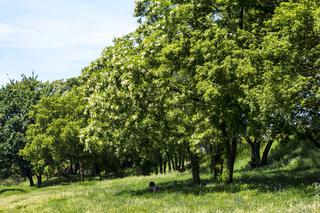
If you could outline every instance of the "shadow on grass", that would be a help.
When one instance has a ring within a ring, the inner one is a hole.
[[[77,180],[74,180],[69,178],[57,177],[59,178],[54,178],[44,181],[42,185],[41,184],[41,188],[46,187],[48,187],[60,185],[68,185],[76,181]]]
[[[231,193],[235,193],[240,191],[240,185],[236,184],[227,185],[225,184],[212,184],[212,181],[209,179],[202,179],[200,185],[197,185],[193,184],[191,179],[187,179],[189,180],[182,180],[163,182],[156,184],[159,186],[159,190],[155,193],[158,194],[177,193],[186,194],[190,194],[199,195],[216,192],[221,191],[223,191]],[[127,190],[120,191],[120,192],[116,194],[120,196],[122,195],[127,194],[134,196],[142,196],[150,194],[154,194],[147,188],[148,183],[146,183],[146,187],[145,189],[135,190]]]
[[[18,188],[11,188],[9,189],[4,189],[0,190],[0,194],[2,194],[8,192],[27,192],[25,190]]]
[[[314,170],[297,170],[288,172],[284,171],[271,171],[266,174],[261,171],[261,173],[257,172],[247,174],[243,173],[235,179],[234,184],[216,183],[210,179],[202,179],[200,185],[194,185],[191,179],[164,182],[158,183],[159,188],[160,188],[157,194],[175,193],[199,195],[221,192],[232,193],[236,193],[242,190],[254,190],[259,193],[276,192],[288,189],[299,189],[300,193],[308,197],[308,191],[307,186],[320,181],[320,170],[312,169]],[[146,184],[146,188],[138,190],[127,190],[120,191],[117,195],[121,196],[125,194],[133,196],[142,196],[152,194],[148,189]]]
[[[258,171],[253,174],[247,174],[243,172],[241,176],[238,180],[240,183],[245,184],[256,187],[259,190],[264,192],[277,189],[280,190],[290,188],[304,187],[320,181],[320,169],[298,169],[289,171],[281,170],[273,170],[266,172],[261,171],[262,175]]]
[[[76,183],[80,185],[85,185],[91,186],[96,184],[96,180],[97,181],[100,179],[97,177],[87,177],[84,182],[81,182],[77,176],[73,176],[75,177],[57,177],[49,179],[50,180],[45,180],[41,186],[41,188],[45,187],[58,186],[63,186],[72,184]]]
[[[41,188],[43,187],[47,187],[63,185],[68,185],[76,183],[80,185],[89,185],[87,186],[95,185],[96,183],[96,181],[109,180],[115,179],[117,178],[126,177],[122,174],[119,174],[109,173],[107,174],[103,174],[101,179],[97,176],[85,175],[84,179],[85,179],[82,183],[80,180],[79,175],[74,175],[64,176],[54,177],[46,180],[42,182]]]

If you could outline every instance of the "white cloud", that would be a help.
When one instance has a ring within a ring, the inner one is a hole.
[[[90,23],[72,22],[68,22],[58,19],[53,19],[44,18],[31,20],[30,23],[26,23],[22,26],[3,24],[0,23],[0,48],[26,48],[30,49],[53,48],[57,48],[75,46],[91,46],[95,47],[103,45],[110,44],[114,37],[120,36],[133,30],[134,27],[125,25],[125,23],[109,22],[111,23],[104,22],[104,24],[99,22]]]
[[[136,26],[135,20],[132,16],[133,8],[133,0],[67,0],[12,0],[5,3],[0,10],[3,15],[0,18],[0,85],[7,81],[6,73],[11,77],[17,78],[23,73],[31,73],[33,68],[42,80],[46,79],[50,80],[69,77],[80,74],[81,69],[99,56],[101,51],[106,45],[110,45],[114,37],[118,37],[134,30]]]

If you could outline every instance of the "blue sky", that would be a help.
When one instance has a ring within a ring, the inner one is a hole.
[[[134,0],[0,0],[1,4],[0,11],[0,85],[7,83],[9,78],[20,79],[21,74],[31,75],[33,69],[40,80],[52,80],[72,77],[80,75],[82,69],[99,56],[103,48],[112,43],[112,39],[133,31],[137,27],[136,20],[133,16]]]

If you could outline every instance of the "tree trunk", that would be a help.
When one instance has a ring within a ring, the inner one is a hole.
[[[74,174],[73,168],[73,164],[71,160],[70,159],[69,170],[69,174],[72,175]]]
[[[253,142],[250,137],[246,135],[244,136],[247,142],[250,146],[251,150],[251,157],[250,164],[251,168],[256,168],[260,166],[261,157],[260,154],[260,148],[261,142],[255,138]]]
[[[260,153],[260,145],[261,145],[260,141],[259,141],[255,139],[253,143],[251,145],[250,143],[251,149],[251,163],[250,161],[251,168],[256,168],[260,166],[260,162],[261,158]]]
[[[79,166],[80,168],[79,163],[80,162],[76,162],[75,165],[74,175],[75,174],[77,174],[79,170]]]
[[[255,168],[259,167],[261,158],[260,155],[260,145],[261,143],[257,141],[256,141],[251,148],[251,168]]]
[[[175,165],[173,157],[171,160],[172,168],[174,171],[176,170]]]
[[[163,174],[163,166],[162,157],[160,153],[159,158],[159,164],[160,174]]]
[[[239,20],[239,28],[242,29],[244,28],[244,8],[245,7],[241,6]]]
[[[216,144],[215,146],[210,145],[211,168],[211,172],[213,175],[213,180],[218,180],[218,177],[221,177],[223,170],[223,157],[222,159],[223,152],[223,148],[220,144]]]
[[[179,170],[178,163],[178,158],[176,154],[174,158],[175,158],[175,168],[177,172]]]
[[[165,159],[163,166],[163,171],[165,175],[166,173],[167,165],[167,161]]]
[[[214,181],[216,178],[216,174],[215,169],[216,165],[215,156],[214,150],[212,145],[210,145],[210,151],[209,149],[210,157],[210,166],[211,174],[213,174]]]
[[[171,159],[168,155],[168,167],[170,173],[172,171],[171,160]]]
[[[79,162],[79,168],[80,176],[80,180],[81,182],[84,181],[84,172],[82,162]]]
[[[25,174],[29,181],[29,185],[31,186],[34,186],[34,181],[33,180],[31,168],[25,168]]]
[[[273,143],[273,140],[270,140],[265,147],[262,158],[260,165],[260,166],[264,166],[268,164],[268,158],[269,152]]]
[[[184,171],[185,169],[185,159],[186,158],[182,157],[182,162],[181,171]]]
[[[102,180],[101,172],[100,167],[98,164],[99,163],[95,163],[94,165],[95,175],[98,175],[100,180]]]
[[[158,175],[158,165],[156,165],[155,168],[155,174]]]
[[[237,148],[238,136],[233,136],[230,141],[230,137],[228,136],[227,129],[225,123],[221,123],[221,127],[222,134],[224,138],[225,148],[226,148],[227,166],[228,174],[227,183],[232,183],[233,181],[234,164],[235,162]]]
[[[193,183],[196,184],[200,184],[200,173],[199,164],[199,160],[198,156],[190,151],[189,156],[190,154],[191,167],[192,171],[192,175]]]
[[[37,175],[36,173],[37,181],[37,187],[40,187],[42,184],[42,175],[40,174]]]
[[[227,183],[231,183],[233,182],[233,178],[234,166],[236,155],[237,144],[238,138],[233,136],[231,140],[226,140],[226,146],[227,164],[228,174]]]
[[[182,170],[182,156],[180,154],[179,159],[179,165],[178,165],[180,173]]]

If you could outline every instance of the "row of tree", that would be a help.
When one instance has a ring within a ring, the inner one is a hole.
[[[104,49],[100,58],[84,69],[80,77],[66,81],[40,82],[34,77],[25,77],[19,82],[13,81],[0,89],[0,167],[2,176],[11,175],[18,169],[32,181],[32,173],[36,174],[40,185],[42,175],[71,175],[79,172],[82,180],[86,172],[91,171],[92,175],[101,175],[102,170],[107,174],[123,175],[127,168],[133,168],[144,175],[172,170],[182,171],[190,167],[194,183],[200,183],[199,164],[205,156],[209,157],[213,177],[217,178],[221,174],[224,163],[227,169],[227,182],[232,183],[238,143],[246,142],[252,151],[250,164],[252,168],[267,164],[268,154],[274,141],[303,140],[320,148],[320,1],[308,0],[138,0],[134,11],[140,25],[134,32],[114,40],[114,44]]]

